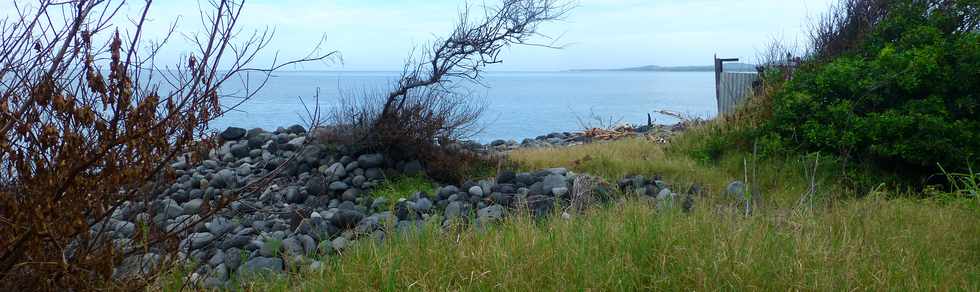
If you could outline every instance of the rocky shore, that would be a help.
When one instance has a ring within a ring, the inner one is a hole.
[[[526,138],[521,141],[500,139],[494,140],[487,144],[472,142],[465,143],[465,147],[469,149],[487,152],[503,152],[529,148],[544,148],[565,147],[630,138],[645,138],[660,144],[666,144],[672,136],[687,129],[689,123],[678,123],[671,125],[652,125],[636,127],[625,125],[614,127],[610,129],[601,129],[595,128],[588,131],[576,132],[555,132],[533,138]]]
[[[443,185],[432,193],[417,192],[394,202],[372,195],[372,191],[389,176],[404,174],[413,175],[425,172],[422,161],[394,161],[378,153],[344,155],[331,146],[307,142],[307,131],[300,125],[269,132],[259,129],[228,128],[220,134],[221,146],[210,151],[201,163],[192,165],[182,158],[172,164],[177,179],[150,202],[128,202],[116,210],[109,219],[94,226],[92,233],[107,237],[121,250],[128,251],[137,245],[131,238],[152,226],[160,230],[180,232],[179,261],[198,264],[188,280],[201,287],[225,287],[234,276],[244,279],[260,274],[279,274],[298,270],[323,268],[323,258],[336,255],[362,241],[382,241],[393,233],[410,232],[430,222],[447,228],[459,224],[472,224],[477,228],[496,222],[511,214],[526,212],[539,217],[554,214],[569,216],[594,204],[610,200],[619,192],[633,192],[655,202],[659,206],[690,208],[690,196],[680,196],[671,190],[669,184],[656,178],[627,177],[612,186],[599,178],[558,168],[526,172],[501,171],[494,178],[475,178],[460,185]],[[583,135],[555,133],[516,143],[496,141],[479,149],[491,151],[507,151],[523,147],[552,147],[576,145],[589,142]],[[168,256],[163,250],[150,250],[127,257],[113,274],[122,280],[147,270]],[[226,205],[207,218],[202,218],[208,211]],[[241,194],[229,203],[232,194]]]

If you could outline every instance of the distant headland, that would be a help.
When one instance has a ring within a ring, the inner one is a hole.
[[[711,65],[699,66],[670,66],[648,65],[646,66],[612,69],[579,69],[567,70],[573,72],[586,72],[605,71],[628,72],[713,72],[715,68]],[[756,72],[756,65],[744,63],[725,63],[725,71],[746,72]]]

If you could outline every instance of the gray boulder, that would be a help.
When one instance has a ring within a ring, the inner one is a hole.
[[[332,182],[329,186],[330,191],[343,191],[348,189],[349,185],[341,181],[334,181],[336,182]]]
[[[242,138],[246,135],[247,131],[245,129],[236,127],[228,127],[219,135],[224,141],[238,140]]]
[[[553,189],[560,188],[564,188],[567,190],[568,186],[567,182],[564,176],[556,174],[552,174],[545,177],[542,182],[541,187],[544,192],[551,193]]]
[[[288,127],[285,132],[288,134],[297,134],[297,135],[306,133],[306,129],[301,125],[295,124],[293,125]]]
[[[224,188],[238,188],[238,180],[237,175],[235,171],[231,169],[222,169],[215,175],[214,182],[215,187]]]
[[[480,224],[485,224],[500,221],[504,216],[505,210],[503,206],[497,205],[493,205],[488,207],[481,209],[477,211],[477,219]]]
[[[238,273],[243,276],[247,277],[262,274],[274,274],[272,275],[282,274],[284,270],[282,259],[278,258],[260,257],[256,257],[249,260],[239,267]]]
[[[333,224],[338,227],[346,229],[353,228],[365,217],[363,213],[355,210],[343,209],[337,209],[337,210],[330,219]]]
[[[725,193],[728,196],[740,200],[744,200],[747,193],[747,189],[746,184],[741,181],[733,181],[727,185]]]
[[[286,191],[285,199],[287,203],[303,203],[306,199],[306,195],[301,192],[298,187],[294,186],[289,186]]]
[[[284,251],[291,255],[302,255],[306,253],[305,249],[301,241],[295,237],[291,237],[282,241],[282,247]]]
[[[327,168],[324,174],[329,176],[330,175],[336,176],[337,178],[341,178],[347,176],[347,172],[346,169],[342,163],[337,162],[333,164]]]
[[[308,194],[312,196],[322,196],[327,192],[325,187],[326,181],[322,176],[316,175],[318,176],[314,176],[307,180],[306,187]]]
[[[424,171],[423,167],[420,161],[416,160],[414,160],[407,162],[403,167],[403,168],[402,172],[406,175],[412,176],[420,174]]]
[[[183,212],[183,214],[190,215],[196,214],[200,213],[201,208],[204,202],[202,199],[193,199],[181,205]]]
[[[239,143],[230,147],[230,153],[236,158],[241,158],[248,157],[249,155],[250,149],[247,144],[248,143]]]
[[[357,161],[359,166],[363,168],[373,168],[381,166],[384,162],[384,158],[382,154],[377,153],[375,154],[365,154],[358,157]]]
[[[468,193],[470,196],[481,197],[484,195],[484,191],[482,187],[480,186],[473,186],[468,189]]]
[[[133,255],[125,258],[120,265],[113,270],[113,279],[122,280],[148,275],[155,270],[160,263],[162,258],[160,255],[153,253],[146,253],[148,254],[137,255]]]

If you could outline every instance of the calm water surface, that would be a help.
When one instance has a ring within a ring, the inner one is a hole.
[[[473,138],[485,142],[496,139],[521,139],[558,131],[580,131],[580,118],[588,120],[593,116],[637,124],[646,123],[646,114],[659,110],[669,110],[705,118],[713,117],[716,113],[713,84],[713,74],[709,72],[491,72],[485,74],[482,84],[464,83],[459,86],[472,93],[473,98],[487,104],[487,110],[481,122],[484,130]],[[398,78],[398,72],[278,72],[254,98],[229,114],[211,123],[216,130],[232,125],[246,128],[259,127],[269,129],[303,122],[307,114],[303,104],[312,106],[314,94],[319,90],[319,103],[322,111],[336,105],[338,97],[383,92]],[[657,123],[671,123],[676,120],[665,116],[653,114]],[[239,90],[241,85],[229,84],[222,90]]]

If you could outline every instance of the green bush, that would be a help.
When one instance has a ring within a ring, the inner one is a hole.
[[[832,152],[863,161],[873,162],[910,175],[920,176],[938,173],[937,163],[959,169],[976,162],[980,151],[980,38],[976,23],[979,0],[928,1],[903,0],[893,2],[885,19],[874,28],[856,48],[830,60],[804,64],[782,90],[773,95],[772,117],[767,126],[775,144],[797,145],[803,150]]]

